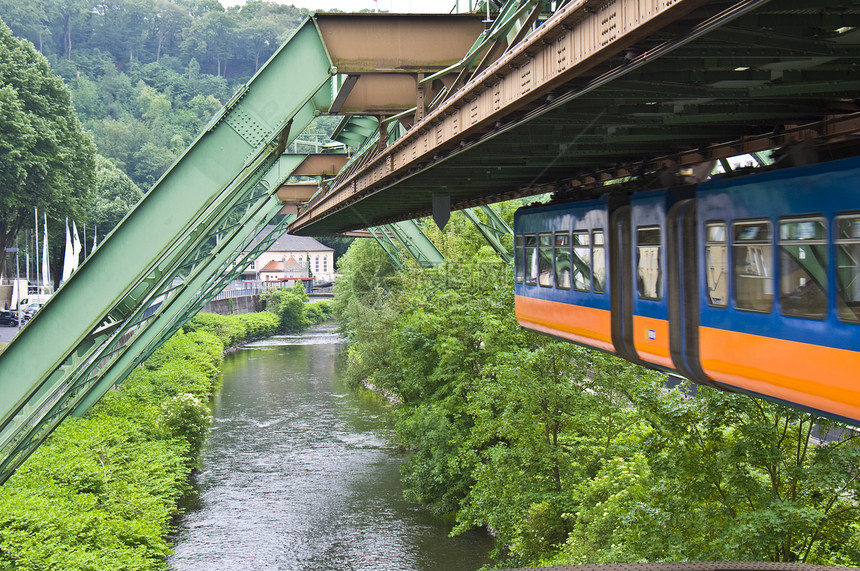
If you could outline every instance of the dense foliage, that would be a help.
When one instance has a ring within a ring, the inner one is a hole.
[[[166,536],[179,499],[188,489],[187,478],[208,430],[210,415],[207,403],[223,350],[221,340],[206,332],[178,333],[140,367],[116,390],[109,393],[86,417],[67,419],[4,486],[0,487],[0,568],[27,570],[62,569],[100,570],[105,569],[165,569],[164,557],[170,551]]]
[[[855,565],[860,563],[860,506],[856,501],[860,439],[823,418],[745,396],[702,389],[693,397],[689,385],[667,389],[664,376],[609,356],[522,330],[513,317],[512,273],[482,243],[474,230],[454,215],[444,235],[428,227],[448,262],[440,269],[397,272],[374,241],[356,241],[339,265],[345,278],[336,284],[336,307],[349,339],[349,372],[354,383],[365,383],[398,398],[393,414],[397,435],[411,454],[401,471],[406,496],[456,520],[453,534],[484,525],[494,532],[498,562],[503,567],[549,564],[700,560],[761,560]],[[832,440],[826,443],[815,438],[829,432]]]
[[[59,274],[64,238],[63,222],[66,216],[77,221],[78,229],[88,226],[87,252],[91,245],[93,232],[103,238],[153,184],[164,174],[241,84],[247,81],[307,16],[308,11],[267,1],[249,0],[243,6],[226,9],[215,0],[0,0],[0,19],[11,28],[0,31],[0,180],[0,243],[13,247],[15,236],[22,227],[28,234],[18,245],[35,259],[33,232],[33,207],[48,215],[53,274]],[[308,153],[327,140],[337,119],[320,116],[290,149]],[[109,161],[94,162],[96,150]]]
[[[0,249],[15,246],[16,237],[24,225],[33,223],[34,208],[49,212],[54,220],[82,214],[95,177],[95,150],[91,138],[85,134],[72,106],[69,92],[61,79],[52,72],[46,59],[28,43],[14,38],[8,27],[0,21]],[[0,276],[4,272],[5,258],[4,254],[0,259]]]
[[[312,325],[320,323],[331,317],[332,311],[328,302],[322,302],[310,303],[303,282],[297,280],[292,286],[269,291],[261,296],[262,300],[266,303],[267,310],[277,316],[279,325],[279,330],[285,332],[296,332],[301,331]]]
[[[187,477],[197,461],[211,422],[209,401],[225,347],[278,332],[279,319],[272,311],[232,316],[200,313],[132,373],[117,389],[110,392],[83,418],[67,419],[0,490],[0,569],[37,570],[145,570],[165,569],[171,518],[178,513],[177,501],[190,490]]]
[[[265,1],[249,0],[244,6],[226,9],[216,0],[22,0],[0,0],[0,17],[20,37],[30,40],[68,84],[78,115],[94,139],[99,150],[146,192],[192,141],[223,103],[270,57],[308,15],[307,10]],[[321,117],[310,133],[329,133],[335,120]]]

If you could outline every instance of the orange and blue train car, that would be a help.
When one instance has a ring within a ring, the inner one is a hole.
[[[718,177],[696,186],[635,193],[629,196],[609,196],[585,202],[554,203],[520,209],[515,216],[517,318],[524,327],[613,353],[644,366],[675,372],[699,383],[783,402],[855,424],[860,423],[860,157],[747,175]]]

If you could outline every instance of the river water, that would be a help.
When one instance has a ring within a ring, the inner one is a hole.
[[[213,401],[214,423],[204,451],[202,469],[193,482],[199,493],[178,522],[173,555],[167,561],[175,571],[279,570],[472,571],[487,563],[491,538],[478,532],[455,538],[446,537],[450,527],[424,510],[403,500],[398,471],[403,458],[385,421],[384,405],[374,393],[350,391],[344,380],[345,343],[331,328],[321,327],[299,336],[278,336],[252,344],[227,356],[223,365],[223,385]]]

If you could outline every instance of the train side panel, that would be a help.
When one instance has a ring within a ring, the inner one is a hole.
[[[860,317],[855,313],[860,305],[860,290],[850,289],[857,279],[860,230],[854,240],[852,227],[860,228],[860,159],[845,160],[739,178],[716,180],[703,184],[698,191],[697,237],[701,254],[699,268],[700,299],[699,357],[702,368],[711,379],[742,391],[773,398],[856,422],[860,417],[860,352]]]
[[[605,199],[561,206],[551,206],[522,209],[515,214],[516,267],[515,308],[518,321],[523,327],[610,352],[615,352],[611,335],[611,320],[606,242],[607,238],[608,203]]]

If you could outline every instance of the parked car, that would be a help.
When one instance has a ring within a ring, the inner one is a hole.
[[[16,316],[14,312],[4,310],[0,310],[0,326],[10,327],[14,327],[18,325],[18,321]]]

